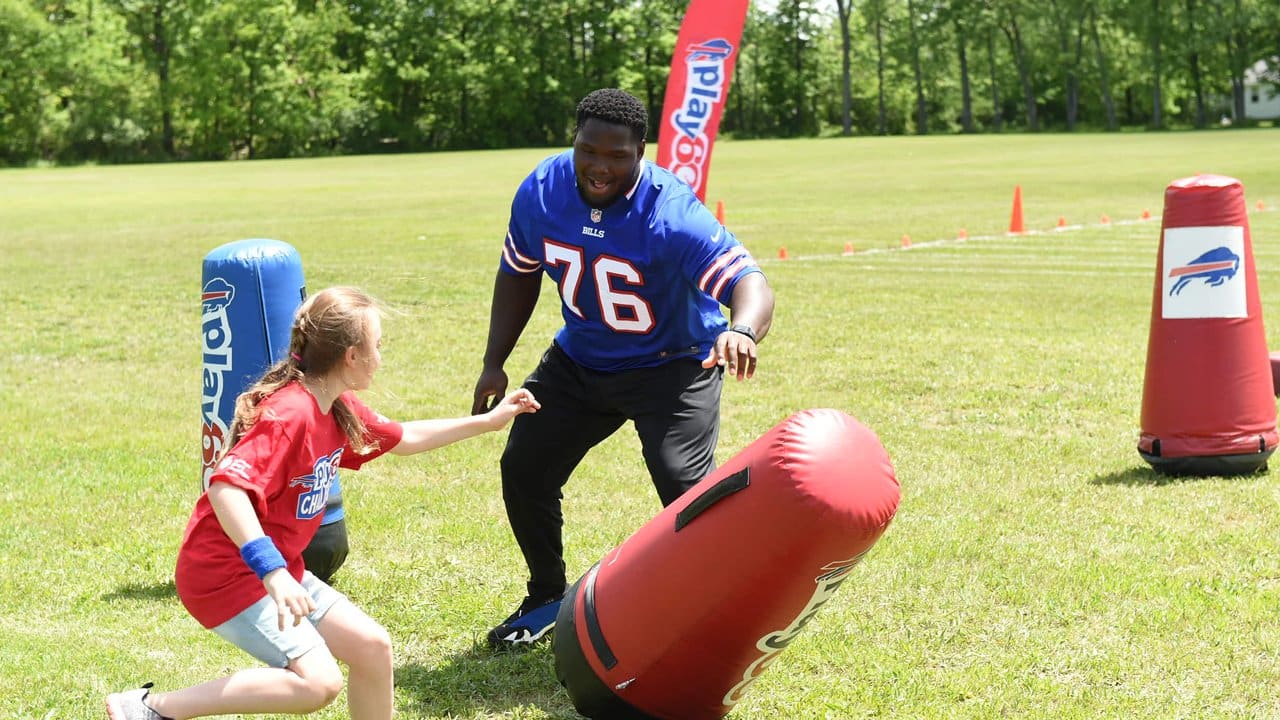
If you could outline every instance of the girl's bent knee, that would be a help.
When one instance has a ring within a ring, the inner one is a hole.
[[[370,655],[390,662],[392,653],[392,641],[388,632],[385,628],[379,626],[370,632],[366,642],[366,647]]]
[[[340,670],[335,673],[326,673],[321,677],[314,680],[312,684],[313,689],[316,693],[316,710],[326,707],[334,701],[342,691],[344,684],[344,680]]]
[[[358,651],[356,655],[348,659],[349,666],[358,671],[367,672],[388,672],[392,665],[392,642],[388,632],[380,626],[376,626],[363,633],[358,646]]]
[[[298,673],[305,689],[305,702],[309,706],[304,712],[308,713],[317,711],[329,705],[336,699],[343,689],[344,685],[344,678],[341,670],[336,663],[330,662],[324,668],[309,668],[305,675]]]

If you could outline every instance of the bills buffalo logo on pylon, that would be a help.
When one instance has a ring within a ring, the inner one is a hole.
[[[321,456],[314,461],[312,474],[291,479],[289,488],[301,486],[303,491],[298,498],[296,517],[300,520],[311,519],[324,512],[332,484],[338,480],[340,462],[343,450],[339,448],[329,455]]]
[[[686,80],[682,102],[670,113],[669,122],[679,132],[671,148],[672,162],[667,165],[669,169],[692,187],[698,188],[709,157],[709,145],[707,129],[717,105],[723,100],[727,82],[726,61],[735,51],[733,44],[722,38],[690,43],[686,48]]]
[[[1230,280],[1238,273],[1241,258],[1224,245],[1205,252],[1186,265],[1172,268],[1167,276],[1171,279],[1178,278],[1170,290],[1170,296],[1178,295],[1193,280],[1204,280],[1207,285],[1217,287]]]
[[[220,276],[209,280],[204,286],[201,297],[202,307],[201,321],[203,342],[202,355],[202,481],[206,484],[227,439],[229,430],[219,411],[225,396],[233,402],[235,397],[226,393],[227,373],[232,369],[232,331],[227,312],[235,297],[235,287]]]

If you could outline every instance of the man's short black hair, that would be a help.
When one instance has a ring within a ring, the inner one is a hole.
[[[645,105],[638,99],[625,91],[615,88],[604,88],[592,92],[583,98],[577,106],[575,132],[581,129],[588,119],[594,118],[610,123],[629,127],[636,141],[643,142],[646,138],[648,123],[648,114]]]

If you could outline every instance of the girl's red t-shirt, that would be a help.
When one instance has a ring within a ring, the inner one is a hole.
[[[340,399],[364,420],[371,449],[357,455],[331,414],[322,413],[311,393],[295,380],[261,401],[259,419],[217,464],[209,483],[226,482],[247,491],[265,534],[274,541],[294,578],[301,580],[304,570],[302,553],[321,524],[330,486],[338,478],[339,468],[355,470],[400,443],[403,426],[373,412],[349,391]],[[198,500],[186,528],[177,559],[176,589],[185,607],[204,626],[211,629],[234,617],[267,594],[262,582],[244,562],[235,543],[225,533],[205,492]]]

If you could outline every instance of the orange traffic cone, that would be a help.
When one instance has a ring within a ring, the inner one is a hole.
[[[1065,216],[1060,216],[1058,219],[1056,228],[1059,230],[1064,230],[1067,226],[1067,222],[1066,224]]]
[[[903,234],[901,238],[901,247],[907,248],[911,246],[911,240],[909,234]]]
[[[1256,208],[1259,212],[1265,210],[1266,206],[1263,200],[1258,200],[1256,204]]]
[[[1149,210],[1145,209],[1142,211],[1141,218],[1143,220],[1147,220],[1151,219],[1151,215]]]
[[[958,231],[957,236],[957,240],[966,240],[968,236],[966,228],[962,228]]]
[[[787,247],[783,246],[778,249],[778,260],[787,260],[789,256],[788,255]]]
[[[1101,225],[1110,225],[1111,221],[1107,214],[1103,214],[1101,217]]]
[[[842,255],[849,256],[854,254],[854,248],[852,242],[845,242],[844,249]]]
[[[1012,211],[1009,229],[1009,234],[1020,234],[1025,232],[1025,228],[1023,216],[1022,197],[1020,185],[1016,185],[1015,187]]]

